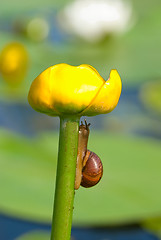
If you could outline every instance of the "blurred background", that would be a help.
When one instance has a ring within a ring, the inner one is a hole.
[[[96,68],[102,77],[107,81],[111,69],[117,69],[122,79],[123,85],[122,94],[118,105],[114,111],[106,115],[98,116],[86,119],[91,123],[91,130],[88,148],[96,153],[101,157],[104,167],[104,175],[101,181],[96,187],[89,189],[81,188],[76,192],[72,233],[72,240],[152,240],[161,239],[161,98],[161,2],[157,0],[133,0],[129,1],[121,0],[54,0],[37,0],[31,1],[9,0],[1,2],[0,13],[0,239],[5,240],[45,240],[49,239],[54,194],[58,141],[59,120],[36,112],[28,105],[27,98],[30,85],[34,78],[49,66],[59,63],[67,63],[72,65],[89,64]]]

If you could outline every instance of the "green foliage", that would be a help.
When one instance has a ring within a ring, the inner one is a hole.
[[[94,224],[98,225],[115,224],[140,220],[161,214],[161,192],[160,187],[161,177],[160,173],[161,163],[161,152],[160,148],[161,142],[156,140],[141,138],[133,138],[103,133],[91,132],[88,148],[96,153],[101,157],[104,168],[104,174],[102,180],[97,186],[90,189],[81,188],[76,191],[74,213],[74,225],[89,225]],[[54,182],[56,170],[56,166],[58,139],[58,134],[54,133],[40,136],[34,139],[25,139],[22,137],[11,134],[1,130],[0,151],[0,187],[1,191],[0,206],[0,211],[10,215],[32,220],[43,222],[51,222],[54,192]]]
[[[52,8],[59,8],[63,6],[67,3],[67,0],[57,0],[51,1],[53,0],[48,0],[44,2],[43,0],[34,0],[36,1],[28,0],[28,1],[24,3],[23,1],[19,0],[15,0],[11,8],[12,0],[8,0],[8,1],[5,2],[5,1],[1,4],[0,13],[1,17],[11,17],[11,16],[16,14],[18,15],[22,15],[26,13],[28,11],[42,11],[42,9],[46,8],[47,11],[47,8],[45,7]],[[69,3],[72,0],[68,0]]]

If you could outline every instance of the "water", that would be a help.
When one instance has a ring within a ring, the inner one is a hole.
[[[150,233],[144,230],[138,225],[132,225],[130,226],[123,227],[103,228],[89,228],[73,227],[72,230],[72,239],[75,240],[159,240],[157,237]],[[51,229],[50,225],[31,222],[9,217],[6,216],[1,214],[0,217],[0,239],[3,240],[13,240],[20,236],[21,235],[31,231],[37,231],[39,230],[50,231]]]
[[[87,117],[87,121],[91,123],[91,129],[103,130],[119,132],[135,134],[143,136],[156,138],[161,140],[161,128],[160,119],[158,119],[147,111],[143,105],[139,97],[139,87],[123,89],[118,106],[109,114],[94,116],[96,117]],[[27,104],[10,102],[0,102],[0,126],[25,135],[28,136],[33,136],[40,132],[47,130],[59,130],[59,119],[56,117],[50,117],[44,114],[37,113]]]

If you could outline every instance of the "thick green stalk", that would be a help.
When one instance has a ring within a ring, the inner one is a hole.
[[[74,193],[75,174],[76,170],[76,164],[77,154],[78,142],[79,120],[78,118],[73,119],[71,118],[60,118],[60,126],[59,145],[58,160],[57,169],[56,184],[55,195],[53,215],[52,223],[51,240],[70,240],[71,236],[72,216],[73,211]]]

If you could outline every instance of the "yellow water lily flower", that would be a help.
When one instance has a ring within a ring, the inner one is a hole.
[[[113,110],[116,106],[119,100],[121,92],[122,85],[120,76],[116,70],[111,70],[109,79],[106,81],[100,76],[96,69],[89,65],[83,64],[79,66],[72,66],[64,63],[52,66],[48,68],[39,75],[33,82],[30,88],[28,99],[30,105],[36,110],[40,112],[45,113],[52,116],[73,115],[82,116],[91,116],[99,114],[104,114],[109,112]]]
[[[15,85],[21,82],[25,77],[27,71],[28,65],[28,55],[26,50],[24,46],[20,43],[16,42],[11,42],[13,43],[10,43],[5,46],[0,54],[0,74],[2,74],[3,79],[8,83],[12,85]]]

